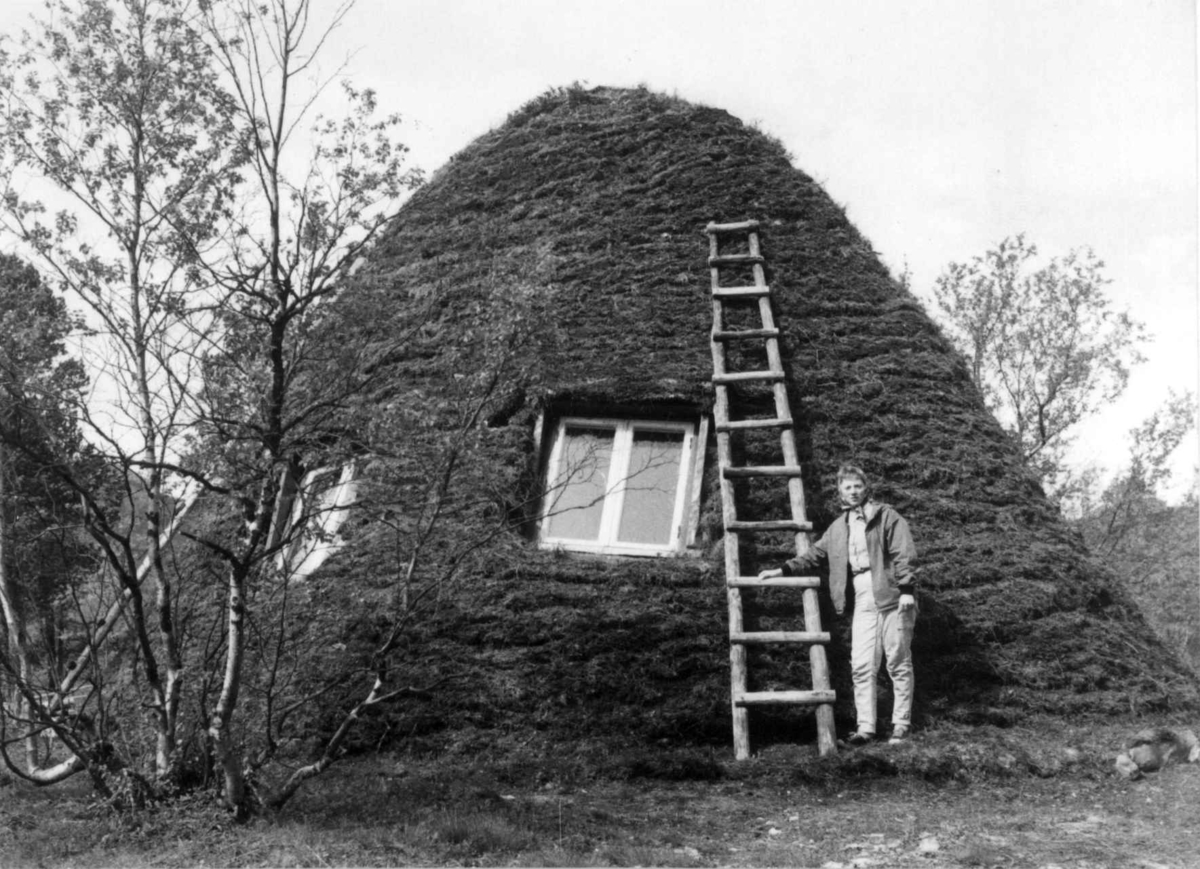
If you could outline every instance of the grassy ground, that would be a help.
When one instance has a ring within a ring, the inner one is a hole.
[[[1133,721],[1074,728],[1055,723],[1009,729],[938,727],[927,729],[904,747],[872,746],[820,761],[807,746],[772,746],[744,764],[733,763],[725,750],[600,753],[572,748],[485,760],[456,758],[417,761],[396,756],[359,757],[334,768],[278,816],[236,827],[206,797],[121,818],[92,803],[82,781],[57,790],[36,791],[10,781],[0,790],[0,862],[2,866],[341,866],[356,865],[611,866],[972,867],[1144,868],[1200,866],[1200,766],[1177,766],[1132,783],[1113,773],[1110,761],[1122,738],[1147,723]]]

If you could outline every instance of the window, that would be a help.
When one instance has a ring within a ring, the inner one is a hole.
[[[310,575],[345,544],[339,532],[356,500],[358,485],[355,464],[351,462],[341,468],[333,467],[321,468],[307,473],[292,495],[292,502],[286,506],[290,512],[288,532],[293,537],[278,555],[278,566],[295,578],[303,578]]]
[[[541,524],[542,545],[609,554],[656,555],[682,551],[685,542],[684,527],[695,442],[695,427],[690,423],[601,419],[571,417],[560,419],[554,432],[547,472],[548,483]]]

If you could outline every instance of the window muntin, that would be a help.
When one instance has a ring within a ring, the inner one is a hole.
[[[578,418],[561,419],[555,431],[547,477],[549,484],[544,503],[541,540],[543,545],[610,554],[653,555],[682,550],[682,529],[695,437],[693,424],[679,422]]]

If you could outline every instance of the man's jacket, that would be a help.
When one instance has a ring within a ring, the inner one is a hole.
[[[881,611],[896,608],[901,593],[915,593],[913,562],[916,552],[907,522],[890,506],[869,501],[863,507],[866,523],[866,535],[876,606]],[[784,565],[784,574],[793,576],[810,575],[822,566],[828,565],[829,589],[835,611],[840,614],[845,610],[849,568],[849,532],[848,511],[843,511],[807,553],[790,560]]]

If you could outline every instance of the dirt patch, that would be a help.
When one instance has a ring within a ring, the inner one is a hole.
[[[1111,768],[1111,753],[1145,721],[1127,720],[1065,728],[1056,722],[1011,729],[948,726],[925,730],[903,747],[878,745],[821,761],[805,748],[778,746],[737,764],[724,752],[668,751],[653,759],[641,751],[622,756],[546,746],[517,754],[434,760],[386,754],[358,758],[335,767],[282,815],[240,827],[202,800],[121,818],[97,808],[78,789],[36,791],[9,783],[0,791],[0,861],[6,866],[292,866],[355,865],[963,867],[978,866],[1090,869],[1197,865],[1193,807],[1200,801],[1200,766],[1178,766],[1131,784]]]

